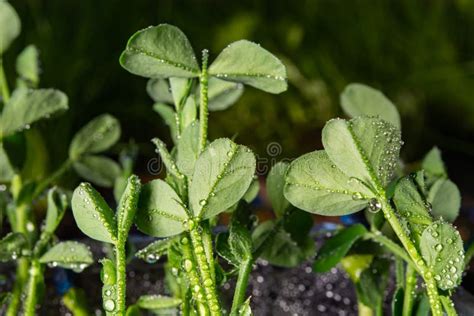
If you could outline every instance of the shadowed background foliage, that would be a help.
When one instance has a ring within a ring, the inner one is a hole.
[[[190,39],[197,53],[204,48],[209,48],[213,57],[230,42],[243,38],[257,42],[283,59],[288,67],[290,86],[287,92],[278,96],[270,95],[248,88],[238,103],[226,111],[211,114],[210,137],[237,135],[238,142],[247,144],[263,157],[268,143],[279,142],[284,150],[277,159],[297,156],[320,146],[320,130],[327,119],[342,114],[339,105],[339,94],[349,82],[362,82],[383,90],[397,105],[402,115],[405,144],[403,156],[409,161],[417,159],[436,142],[444,152],[454,181],[466,181],[466,173],[456,173],[474,157],[474,2],[466,0],[446,1],[418,1],[408,0],[378,1],[364,0],[350,1],[308,0],[295,3],[284,1],[230,1],[208,0],[175,1],[171,0],[99,1],[22,0],[11,2],[21,17],[23,26],[22,35],[5,56],[7,72],[12,75],[14,68],[14,57],[26,44],[33,43],[40,49],[43,72],[41,86],[58,88],[69,94],[71,109],[66,116],[45,127],[49,141],[55,144],[55,161],[66,154],[68,141],[73,132],[98,113],[108,112],[118,117],[122,124],[124,141],[133,138],[141,146],[141,160],[145,161],[154,155],[149,138],[167,135],[163,122],[152,110],[152,101],[145,93],[146,80],[127,73],[118,65],[118,58],[128,38],[138,29],[165,22],[177,25]]]

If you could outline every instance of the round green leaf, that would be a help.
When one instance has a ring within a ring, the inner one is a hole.
[[[266,186],[268,197],[272,205],[275,214],[279,217],[283,216],[289,204],[288,200],[284,197],[285,176],[287,171],[289,167],[289,164],[285,162],[279,162],[273,166],[268,175],[266,181]]]
[[[114,244],[117,239],[117,225],[114,213],[106,203],[101,195],[88,183],[81,183],[74,191],[71,203],[74,217],[77,225],[82,232],[91,238],[97,240]]]
[[[398,163],[401,144],[401,138],[400,131],[392,125],[383,120],[373,117],[357,117],[349,121],[341,119],[334,119],[327,122],[322,132],[322,141],[325,149],[331,161],[345,174],[350,177],[354,177],[378,190],[385,188],[391,180]]]
[[[180,233],[186,229],[185,223],[188,219],[188,215],[183,203],[175,191],[164,181],[158,179],[150,182],[143,186],[140,196],[138,210],[136,216],[136,225],[141,231],[148,235],[158,237],[166,237],[176,235]]]
[[[16,37],[20,34],[21,28],[21,23],[17,13],[13,8],[8,2],[4,0],[0,0],[0,55],[2,55],[8,48]]]
[[[248,189],[254,175],[256,166],[256,162],[255,157],[251,150],[243,146],[234,143],[228,139],[218,139],[211,143],[199,157],[196,162],[191,184],[189,190],[189,199],[191,208],[195,216],[205,219],[216,215],[224,211],[239,201]]]
[[[35,45],[28,45],[18,56],[16,62],[16,70],[20,77],[28,82],[32,84],[32,86],[36,86],[39,82],[40,67],[39,62],[39,52]]]
[[[464,266],[464,256],[463,243],[459,233],[451,224],[438,220],[426,228],[421,236],[420,245],[421,253],[429,269],[433,274],[439,288],[446,290],[455,288],[460,283]]]
[[[18,131],[30,128],[30,125],[42,119],[46,119],[53,115],[68,109],[68,100],[66,95],[60,91],[52,89],[40,89],[36,90],[24,89],[17,89],[13,94],[8,103],[6,104],[2,114],[1,123],[3,133],[3,137],[10,135]]]
[[[10,233],[3,237],[0,241],[0,261],[3,262],[16,260],[20,256],[23,249],[27,247],[28,242],[25,236],[21,233]]]
[[[446,167],[445,166],[441,156],[441,152],[438,147],[433,147],[425,156],[422,161],[422,168],[430,175],[436,177],[446,177],[447,175]]]
[[[55,267],[57,266],[68,269],[71,269],[76,272],[81,272],[88,266],[93,263],[93,257],[91,252],[89,248],[84,244],[78,242],[72,241],[68,241],[64,242],[61,242],[55,245],[46,252],[39,260],[42,263],[48,263],[50,266]]]
[[[79,130],[75,135],[69,147],[69,157],[73,160],[77,160],[82,155],[90,153],[99,153],[105,151],[116,143],[120,137],[121,130],[118,120],[109,114],[104,114],[95,118]]]
[[[454,220],[458,217],[460,209],[461,203],[461,196],[458,187],[451,180],[447,179],[438,179],[432,186],[429,191],[428,196],[428,200],[432,206],[432,211],[433,215],[437,218],[442,218],[450,222],[454,222]]]
[[[80,160],[74,162],[73,166],[76,172],[83,178],[97,185],[104,187],[111,187],[114,185],[116,178],[120,175],[121,171],[120,166],[113,160],[107,157],[103,156],[88,155],[80,158]]]
[[[340,99],[342,108],[346,114],[353,118],[359,116],[377,116],[393,125],[399,129],[401,128],[400,117],[397,109],[395,106],[384,94],[377,90],[365,85],[357,83],[354,83],[347,86],[342,93]]]
[[[231,106],[239,99],[243,92],[244,88],[242,84],[227,81],[216,78],[211,77],[209,80],[208,89],[208,98],[209,100],[208,107],[210,111],[218,111],[227,109]]]
[[[170,91],[170,86],[168,80],[157,78],[156,79],[152,79],[148,80],[146,88],[146,90],[149,96],[156,102],[161,102],[170,104],[173,103],[173,97]]]
[[[373,193],[357,181],[352,181],[338,168],[330,161],[328,156],[325,151],[317,151],[303,155],[291,163],[286,175],[286,181],[284,192],[286,199],[295,206],[306,211],[322,215],[329,215],[333,216],[350,214],[361,210],[367,206],[369,198],[373,197]]]
[[[135,33],[129,40],[125,49],[120,58],[120,63],[125,69],[134,74],[149,78],[188,77],[196,77],[200,75],[200,70],[190,43],[184,33],[176,27],[168,24],[162,24],[157,26],[146,28]]]
[[[345,257],[348,252],[354,243],[364,235],[367,231],[365,227],[361,224],[356,224],[352,226],[341,230],[336,234],[325,242],[317,255],[313,267],[314,271],[321,273],[329,271],[333,267],[340,262],[343,257]]]
[[[285,67],[279,59],[256,43],[245,40],[241,40],[231,44],[224,49],[213,62],[209,68],[209,74],[224,80],[243,83],[264,91],[271,93],[281,93],[287,89],[287,84],[286,80],[287,76]]]

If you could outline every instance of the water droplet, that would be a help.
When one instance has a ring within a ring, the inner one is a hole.
[[[436,251],[440,252],[443,248],[444,247],[440,244],[438,244],[434,247]]]
[[[355,200],[362,200],[364,198],[362,194],[360,192],[356,192],[352,194],[352,199]]]
[[[207,200],[205,199],[203,199],[199,201],[199,203],[201,206],[205,206],[207,204]]]
[[[381,210],[381,204],[377,199],[373,198],[369,200],[369,208],[368,208],[370,212],[375,213],[376,213]]]
[[[193,264],[191,260],[187,259],[185,259],[184,262],[183,266],[185,271],[188,272],[190,272],[192,270],[193,266]]]
[[[146,257],[146,261],[147,263],[151,263],[151,264],[156,262],[159,258],[158,256],[157,256],[153,253],[148,253]]]
[[[109,299],[107,299],[104,303],[104,309],[109,312],[110,312],[114,311],[115,307],[115,302],[113,300]]]

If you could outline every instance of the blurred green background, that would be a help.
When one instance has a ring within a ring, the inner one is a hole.
[[[166,139],[166,129],[159,116],[152,111],[152,101],[145,92],[146,80],[129,74],[118,65],[118,58],[128,39],[138,29],[165,22],[176,25],[188,35],[198,56],[201,49],[209,47],[212,59],[230,42],[243,38],[257,42],[283,59],[288,67],[290,86],[286,93],[276,96],[248,88],[239,102],[227,111],[211,113],[210,137],[237,135],[237,141],[247,145],[265,157],[267,144],[279,142],[284,150],[277,159],[290,158],[320,147],[320,130],[328,118],[342,115],[339,105],[339,94],[349,82],[362,82],[380,89],[396,103],[402,115],[405,144],[403,156],[408,161],[418,159],[436,142],[443,151],[454,180],[469,183],[468,174],[461,169],[468,168],[474,156],[474,0],[426,1],[402,0],[384,1],[362,0],[351,1],[313,0],[290,1],[260,0],[223,1],[215,0],[104,1],[90,0],[23,0],[11,2],[21,17],[23,26],[22,35],[4,57],[8,74],[13,75],[15,57],[26,44],[33,43],[40,49],[43,70],[42,86],[59,88],[67,93],[70,99],[71,110],[66,116],[46,126],[49,141],[55,144],[54,155],[59,161],[66,153],[66,148],[72,133],[97,114],[107,112],[117,116],[122,123],[124,141],[133,138],[140,145],[143,162],[155,155],[149,139],[157,135]]]

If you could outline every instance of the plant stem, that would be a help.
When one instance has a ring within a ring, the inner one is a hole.
[[[243,304],[246,298],[246,290],[248,285],[248,281],[253,265],[253,260],[250,258],[242,262],[240,266],[238,277],[234,294],[231,311],[230,316],[237,316],[239,307]]]
[[[402,315],[405,316],[411,316],[414,302],[415,292],[415,288],[417,281],[416,272],[412,266],[408,265],[407,266],[406,271],[405,276],[406,274],[405,281],[405,287],[403,304],[403,308]]]
[[[3,103],[5,104],[9,101],[10,97],[9,89],[4,70],[3,63],[3,59],[1,55],[0,57],[0,91],[3,99]]]
[[[211,316],[220,316],[222,315],[219,301],[217,297],[215,282],[212,278],[209,265],[207,259],[205,252],[204,245],[201,235],[202,231],[200,224],[196,224],[195,227],[190,230],[190,235],[194,254],[200,275],[202,283],[208,304]]]
[[[361,316],[372,316],[374,315],[373,310],[369,307],[365,305],[359,300],[358,301],[358,315]]]
[[[72,164],[71,160],[67,159],[56,171],[47,178],[41,182],[40,182],[38,186],[35,190],[33,195],[33,199],[37,197],[39,195],[52,183],[57,180],[70,168]]]
[[[404,286],[404,274],[405,276],[404,269],[404,263],[402,259],[398,257],[396,257],[394,258],[395,262],[395,266],[396,282],[396,287],[399,288],[403,288]]]
[[[181,242],[184,260],[182,265],[191,286],[191,291],[198,305],[199,315],[209,315],[208,306],[203,287],[201,285],[201,281],[198,273],[196,269],[197,265],[198,265],[194,256],[190,241],[190,236],[182,237]]]
[[[29,271],[29,275],[28,284],[27,284],[23,310],[24,316],[32,316],[36,315],[36,308],[38,295],[37,290],[38,283],[41,282],[42,274],[41,264],[36,259],[32,261]]]
[[[427,268],[425,263],[415,246],[405,232],[395,212],[390,203],[385,197],[385,192],[383,192],[382,198],[378,201],[382,204],[382,208],[385,217],[398,237],[411,258],[417,269],[425,282],[431,308],[433,316],[442,316],[443,313],[437,288],[437,284],[430,270]]]
[[[126,307],[125,303],[126,295],[126,260],[125,241],[121,237],[117,243],[115,247],[116,257],[116,287],[117,285],[116,291],[117,303],[116,301],[117,308],[116,306],[117,315],[125,315],[125,311]]]
[[[200,122],[199,145],[199,154],[203,151],[206,145],[207,140],[208,118],[208,72],[207,68],[208,64],[208,50],[202,50],[202,71],[200,77],[199,76],[200,82]]]
[[[212,238],[209,221],[201,223],[203,229],[203,233],[202,235],[205,252],[209,266],[214,268],[215,262],[214,264],[213,249]],[[210,269],[212,279],[213,279],[214,283],[216,279],[215,276],[215,269]]]
[[[25,284],[28,278],[28,273],[29,263],[26,258],[20,258],[17,262],[17,267],[15,275],[15,282],[7,311],[6,312],[6,316],[17,316],[21,300],[21,296],[23,291],[24,284]]]

